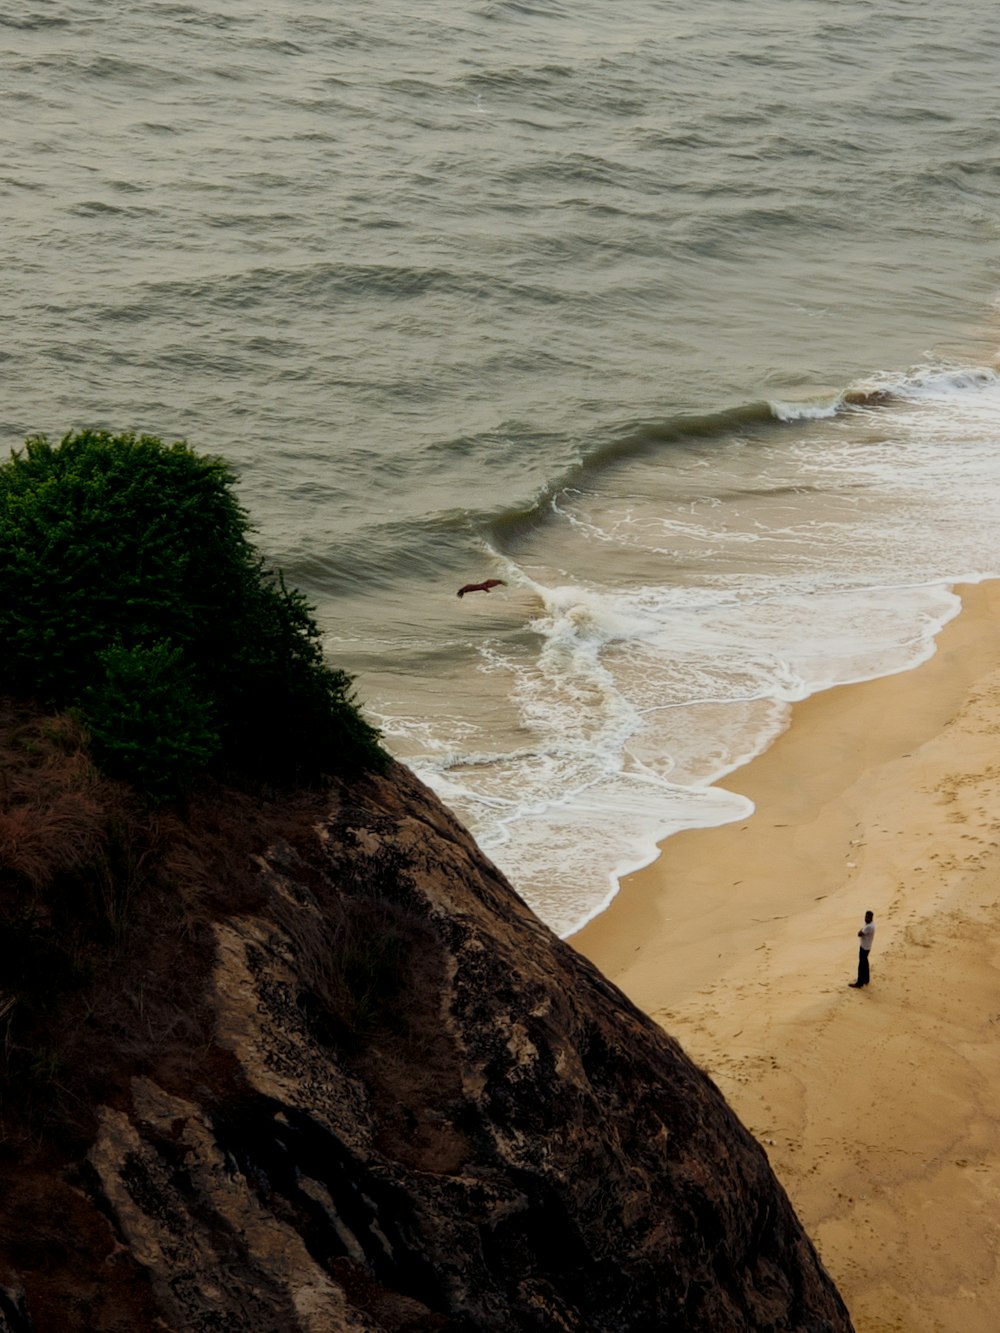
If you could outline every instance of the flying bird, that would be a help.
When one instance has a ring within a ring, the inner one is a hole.
[[[500,586],[506,586],[505,581],[500,579],[488,579],[482,582],[466,584],[458,590],[457,596],[461,598],[467,593],[479,591],[489,592],[493,587]]]

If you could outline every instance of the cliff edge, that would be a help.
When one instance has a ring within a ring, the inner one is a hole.
[[[70,912],[101,916],[105,963],[62,988],[58,1011],[47,1011],[29,982],[0,981],[0,1005],[8,1041],[0,1131],[0,1333],[251,1330],[255,1333],[479,1333],[521,1330],[849,1333],[850,1318],[758,1145],[737,1120],[710,1079],[601,975],[534,917],[450,813],[402,766],[295,802],[238,797],[140,821],[143,834],[122,835],[122,816],[101,822],[102,790],[74,778],[75,805],[52,785],[31,795],[7,774],[0,859],[8,952],[15,911],[32,949]],[[66,907],[67,865],[53,867],[45,897],[39,871],[9,831],[30,798],[36,829],[93,819],[92,847],[79,834],[78,900]]]

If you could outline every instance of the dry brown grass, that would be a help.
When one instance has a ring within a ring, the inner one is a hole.
[[[102,784],[86,756],[83,737],[70,718],[43,719],[6,699],[0,706],[0,884],[5,890],[20,883],[35,891],[44,890],[56,877],[96,858],[106,842],[105,811],[107,797],[100,792]]]
[[[99,1214],[84,1207],[80,1184],[100,1105],[130,1110],[132,1080],[144,1073],[166,1090],[219,1114],[242,1095],[237,1058],[215,1044],[210,979],[215,961],[213,924],[228,915],[261,914],[287,935],[294,953],[298,1004],[313,1036],[367,1081],[379,1108],[381,1146],[417,1170],[456,1171],[469,1153],[461,1132],[432,1110],[460,1093],[453,1052],[440,1020],[446,970],[440,939],[392,891],[406,867],[365,863],[347,845],[336,858],[316,830],[338,802],[355,794],[335,785],[324,791],[251,791],[207,784],[176,807],[148,807],[129,788],[100,777],[88,761],[85,736],[71,718],[52,718],[0,698],[0,1259],[32,1278],[32,1310],[40,1328],[125,1330],[153,1326],[142,1267],[125,1254],[108,1267],[113,1235]],[[83,1290],[95,1304],[85,1312],[66,1313]]]
[[[47,717],[26,704],[0,698],[0,1153],[41,1138],[87,1139],[92,1129],[94,1105],[126,1098],[131,1076],[162,1069],[166,1081],[178,1089],[197,1083],[207,1062],[218,1072],[203,995],[213,961],[211,923],[217,916],[259,909],[264,891],[253,868],[262,849],[280,839],[306,843],[324,802],[318,793],[276,796],[208,785],[180,807],[151,809],[126,786],[101,777],[87,758],[86,734],[72,716]]]

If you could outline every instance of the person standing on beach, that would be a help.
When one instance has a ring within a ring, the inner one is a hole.
[[[856,981],[849,983],[852,988],[860,988],[869,984],[869,955],[874,938],[875,928],[873,917],[873,913],[870,909],[865,915],[865,923],[858,934],[860,940],[858,974]]]

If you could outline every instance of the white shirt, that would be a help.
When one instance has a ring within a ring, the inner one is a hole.
[[[861,937],[861,942],[860,947],[867,952],[871,950],[875,931],[875,922],[867,922],[859,933]]]

